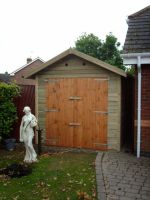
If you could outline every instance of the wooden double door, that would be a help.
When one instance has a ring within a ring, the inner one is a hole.
[[[68,147],[85,148],[105,150],[107,149],[107,125],[108,93],[108,83],[107,79],[101,78],[60,78],[56,79],[49,79],[49,80],[46,86],[46,143],[48,145],[63,146]]]

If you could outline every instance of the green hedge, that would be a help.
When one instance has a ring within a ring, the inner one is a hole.
[[[12,127],[14,123],[17,119],[17,114],[16,107],[13,101],[14,98],[18,96],[19,96],[20,92],[20,87],[14,83],[10,84],[2,83],[0,83],[0,136],[3,138],[5,138],[9,137],[10,132],[11,134]]]

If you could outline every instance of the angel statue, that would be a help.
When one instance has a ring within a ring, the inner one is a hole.
[[[34,131],[33,127],[37,126],[37,120],[35,116],[31,113],[31,111],[30,107],[26,106],[25,106],[23,110],[23,111],[25,114],[22,119],[20,127],[20,142],[24,142],[26,150],[25,159],[24,157],[24,162],[28,163],[37,162],[37,155],[33,147],[32,141],[34,136]]]

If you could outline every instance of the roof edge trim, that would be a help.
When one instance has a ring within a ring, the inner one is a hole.
[[[122,59],[123,58],[126,58],[131,57],[129,58],[134,57],[139,57],[137,56],[146,57],[150,57],[150,52],[145,52],[147,53],[133,53],[121,54]]]
[[[36,58],[30,62],[28,63],[27,63],[21,67],[14,71],[10,73],[10,75],[14,75],[16,73],[29,65],[38,60],[43,61],[41,62],[45,63],[45,61],[39,57]]]
[[[39,72],[49,66],[53,64],[59,60],[69,55],[74,55],[80,58],[84,59],[101,67],[117,74],[122,76],[126,77],[126,72],[120,69],[115,66],[113,66],[98,59],[83,53],[77,50],[70,48],[69,49],[63,52],[55,57],[54,57],[45,63],[44,63],[37,69],[31,72],[27,75],[26,76],[25,78],[29,78],[32,77]]]

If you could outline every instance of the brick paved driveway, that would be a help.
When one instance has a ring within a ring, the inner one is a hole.
[[[102,153],[104,152],[99,152],[96,159],[96,173],[97,179],[98,199],[101,200],[106,200],[104,199],[111,200],[150,200],[150,158],[143,157],[139,159],[132,155],[119,152],[120,153],[114,152],[110,152]]]

